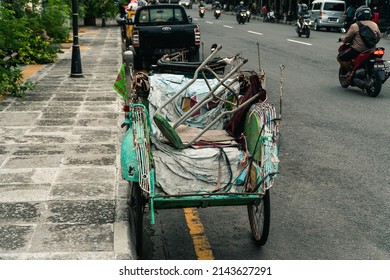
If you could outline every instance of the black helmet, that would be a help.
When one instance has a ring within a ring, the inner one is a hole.
[[[365,6],[360,6],[356,11],[355,15],[355,19],[358,21],[363,20],[370,20],[372,19],[372,15],[371,10],[369,7]]]

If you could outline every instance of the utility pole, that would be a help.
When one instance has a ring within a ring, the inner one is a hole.
[[[72,10],[73,32],[73,38],[72,55],[71,68],[71,72],[70,76],[73,77],[78,78],[83,77],[80,52],[78,34],[78,5],[77,0],[72,0]]]

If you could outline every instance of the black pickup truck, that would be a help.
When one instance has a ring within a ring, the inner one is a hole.
[[[199,51],[201,43],[200,36],[200,29],[197,24],[193,24],[191,18],[187,14],[183,6],[175,4],[162,4],[158,5],[151,5],[138,8],[133,20],[128,20],[126,23],[133,26],[131,40],[131,44],[127,47],[134,52],[134,68],[141,69],[144,62],[150,63],[154,63],[165,54],[169,54],[184,50],[188,51],[187,59],[192,62],[199,61]]]

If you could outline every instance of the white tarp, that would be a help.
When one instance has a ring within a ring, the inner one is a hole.
[[[242,156],[242,152],[236,147],[231,147],[217,148],[205,148],[197,149],[189,148],[181,150],[176,149],[169,145],[163,143],[159,140],[161,135],[153,122],[154,128],[154,134],[152,151],[156,174],[156,185],[166,193],[171,195],[180,194],[187,194],[201,192],[211,192],[217,189],[221,188],[235,180],[239,173],[237,170],[239,160]],[[155,112],[156,108],[158,108],[173,95],[180,91],[191,79],[183,75],[173,74],[156,74],[149,77],[150,89],[149,99],[150,104],[149,109],[151,119]],[[173,102],[165,107],[160,113],[169,121],[174,122],[183,114],[181,101],[188,96],[194,100],[201,100],[211,91],[203,79],[198,79],[178,97],[177,102]],[[200,128],[204,127],[223,111],[223,104],[221,101],[218,106],[213,109],[202,111],[202,115],[191,117],[185,124]],[[218,83],[218,79],[208,79],[207,81],[212,88]],[[233,88],[238,92],[240,84],[236,83]],[[222,121],[216,124],[222,129]]]
[[[218,148],[187,149],[179,150],[155,140],[152,152],[155,165],[156,177],[156,185],[162,189],[168,195],[204,192],[211,192],[217,189],[221,188],[234,181],[239,176],[238,167],[239,160],[242,156],[242,152],[235,147],[227,147],[223,148],[223,152]]]

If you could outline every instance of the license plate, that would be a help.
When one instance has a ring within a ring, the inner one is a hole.
[[[337,18],[329,18],[329,21],[332,22],[336,22],[337,20]]]

